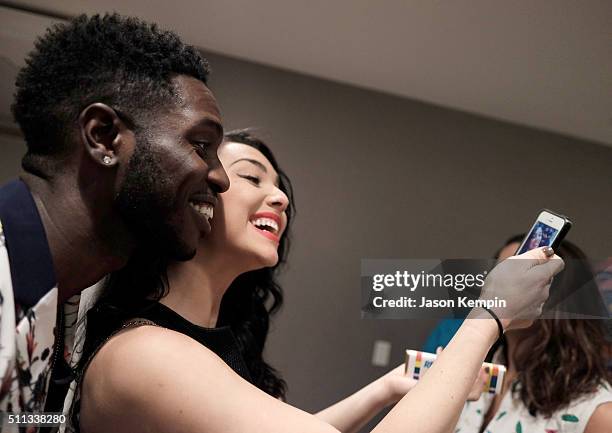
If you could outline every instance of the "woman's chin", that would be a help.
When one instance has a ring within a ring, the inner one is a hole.
[[[273,252],[268,252],[259,254],[259,259],[258,261],[260,265],[260,268],[272,267],[276,265],[278,262],[279,258],[278,257],[278,253],[275,251],[271,251]]]

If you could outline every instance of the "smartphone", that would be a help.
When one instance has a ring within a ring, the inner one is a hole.
[[[572,226],[572,223],[566,216],[544,209],[539,214],[535,222],[518,249],[516,255],[521,254],[538,247],[550,246],[555,250],[559,245]]]

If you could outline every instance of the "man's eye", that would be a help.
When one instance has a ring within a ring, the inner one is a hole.
[[[261,183],[261,179],[259,177],[251,175],[240,175],[240,177],[241,177],[248,180],[252,183],[256,185],[258,185]]]
[[[201,141],[196,141],[192,143],[194,144],[193,145],[196,150],[201,157],[206,157],[207,150],[211,143],[207,142]]]

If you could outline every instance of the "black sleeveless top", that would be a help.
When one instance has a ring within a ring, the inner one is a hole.
[[[239,350],[238,342],[233,332],[229,326],[225,326],[213,328],[207,328],[196,325],[186,319],[168,307],[158,302],[155,302],[145,308],[138,314],[138,318],[142,318],[147,319],[162,327],[181,333],[197,341],[220,357],[229,367],[246,380],[253,383],[245,362]]]
[[[207,328],[196,325],[186,319],[168,307],[158,302],[148,301],[143,307],[138,309],[138,313],[131,318],[121,317],[124,324],[134,323],[136,327],[139,319],[145,319],[157,325],[183,334],[197,341],[220,357],[230,368],[244,379],[253,383],[246,364],[240,352],[238,342],[233,332],[229,326],[225,326],[214,328]],[[86,355],[88,359],[78,377],[76,394],[69,409],[67,432],[80,432],[80,391],[81,381],[88,364],[105,342],[123,328],[119,327],[112,332],[110,336],[102,341],[96,342],[94,351]],[[94,323],[104,321],[104,308],[101,316],[93,317],[88,316],[88,323],[92,318]],[[90,312],[96,314],[101,312],[94,307]]]

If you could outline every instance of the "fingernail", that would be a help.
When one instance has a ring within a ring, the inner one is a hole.
[[[544,253],[547,257],[550,257],[554,255],[554,250],[550,247],[546,247],[542,249]]]

